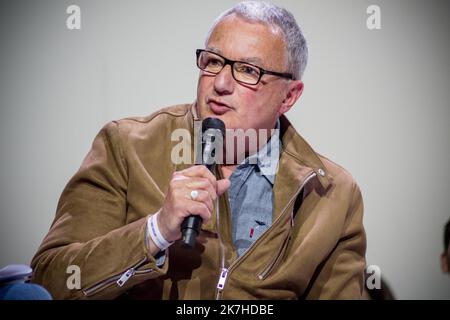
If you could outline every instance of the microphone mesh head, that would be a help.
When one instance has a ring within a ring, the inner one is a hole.
[[[218,129],[222,133],[222,137],[226,136],[225,135],[225,125],[221,119],[215,118],[210,117],[205,119],[202,122],[202,132],[204,132],[208,130],[209,129]]]
[[[216,163],[223,163],[222,154],[223,142],[225,134],[225,127],[224,122],[217,118],[207,118],[202,121],[202,163],[205,164],[211,171],[215,170],[213,168]]]

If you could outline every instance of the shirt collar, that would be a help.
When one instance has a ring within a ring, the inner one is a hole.
[[[256,153],[246,158],[240,165],[247,164],[256,165],[259,169],[258,173],[264,175],[273,186],[275,180],[275,176],[278,165],[281,146],[281,141],[279,135],[280,125],[280,121],[281,120],[277,119],[275,128],[273,133],[271,137],[267,143]]]

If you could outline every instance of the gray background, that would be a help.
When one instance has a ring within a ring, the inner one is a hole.
[[[450,299],[450,278],[440,273],[439,256],[442,251],[443,225],[450,215],[450,175],[449,36],[449,1],[275,1],[293,12],[309,41],[310,59],[304,78],[305,94],[288,115],[302,135],[320,152],[347,168],[359,183],[365,199],[365,223],[368,239],[367,263],[377,265],[399,299]],[[12,263],[28,263],[49,228],[60,193],[85,156],[96,133],[107,121],[133,115],[146,115],[164,106],[194,101],[198,73],[194,60],[194,49],[203,47],[203,41],[212,20],[236,1],[1,1],[0,10],[0,169],[0,267]],[[382,30],[369,31],[366,27],[366,8],[371,4],[380,5]],[[67,30],[66,25],[66,7],[74,3],[81,7],[81,30]]]

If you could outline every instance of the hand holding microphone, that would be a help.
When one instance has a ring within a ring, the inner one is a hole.
[[[200,229],[202,222],[206,223],[210,220],[214,206],[214,201],[228,189],[231,182],[227,179],[217,180],[213,173],[215,164],[209,156],[211,156],[211,145],[208,144],[215,140],[206,138],[203,144],[203,162],[206,165],[199,165],[180,171],[174,173],[170,182],[168,191],[163,206],[158,215],[158,225],[162,235],[167,241],[171,242],[180,239],[183,235],[183,244],[188,247],[195,247],[195,241]],[[208,118],[203,121],[202,131],[205,133],[211,133],[211,123],[217,126],[218,121],[223,122],[215,118]],[[214,127],[212,129],[217,129],[224,133],[224,126],[220,128]],[[212,156],[214,159],[214,152]]]
[[[216,156],[221,155],[223,147],[223,139],[225,135],[225,125],[219,118],[205,118],[202,123],[202,144],[201,161],[208,169],[213,174],[215,174]],[[184,220],[181,226],[182,236],[182,243],[185,247],[192,248],[195,246],[196,238],[200,231],[202,220],[198,215],[192,215]],[[197,189],[196,190],[191,191],[191,199],[196,200],[198,193]]]

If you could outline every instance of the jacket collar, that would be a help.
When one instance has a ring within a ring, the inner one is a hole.
[[[282,153],[291,157],[292,161],[309,168],[315,172],[322,187],[326,190],[329,186],[331,177],[324,164],[320,159],[318,155],[306,141],[299,135],[290,122],[283,114],[280,118],[281,127],[280,132],[280,136],[283,148]]]
[[[281,127],[280,130],[280,138],[282,142],[282,150],[281,150],[278,170],[276,175],[275,184],[273,189],[274,193],[274,200],[273,221],[282,214],[285,208],[296,195],[299,191],[300,187],[306,185],[307,181],[315,174],[316,178],[315,181],[319,181],[321,190],[328,190],[331,178],[327,172],[324,165],[312,148],[307,143],[296,131],[286,117],[283,114],[280,118]]]

